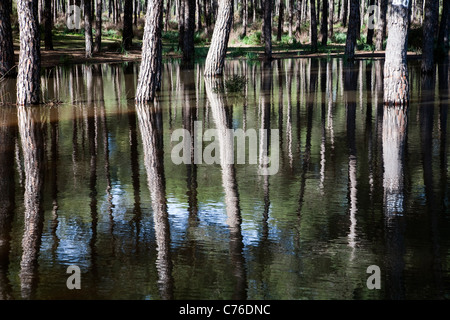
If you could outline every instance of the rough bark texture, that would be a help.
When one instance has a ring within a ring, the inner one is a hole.
[[[14,54],[12,34],[10,15],[11,14],[10,10],[11,0],[2,0],[0,3],[0,77],[4,77],[7,73],[10,76],[14,76],[13,68],[15,64],[14,61]]]
[[[213,76],[222,75],[225,60],[229,37],[233,20],[233,0],[222,0],[219,4],[218,14],[210,46],[206,60],[204,75],[207,76]]]
[[[86,0],[84,4],[84,8],[85,12],[84,11],[85,19],[85,54],[87,58],[88,58],[92,57],[93,49],[93,44],[92,23],[91,2],[90,0]]]
[[[263,19],[264,17],[263,26],[263,35],[265,47],[265,54],[264,59],[269,62],[272,58],[272,1],[270,0],[265,0],[264,3]]]
[[[140,68],[136,96],[136,101],[141,102],[152,101],[154,98],[156,90],[160,85],[161,71],[162,49],[161,34],[163,10],[163,0],[150,0],[148,3],[144,33],[142,53],[142,60]]]
[[[17,105],[34,104],[40,103],[40,66],[41,62],[40,49],[40,36],[38,20],[38,0],[18,0],[17,4],[17,8],[19,20],[20,40],[20,44],[19,63],[17,81]]]
[[[132,45],[133,33],[133,0],[125,0],[124,5],[124,10],[123,29],[122,36],[123,34],[122,43],[125,50],[129,50],[130,49]]]
[[[422,66],[421,64],[422,72],[428,73],[433,71],[434,59],[434,45],[435,35],[437,31],[439,12],[439,1],[433,0],[427,0],[425,4],[425,15],[423,27],[423,37],[422,60]]]
[[[386,32],[386,25],[387,5],[387,1],[389,0],[379,0],[380,5],[379,6],[379,16],[377,24],[376,42],[375,47],[376,50],[379,51],[383,50],[383,42],[385,38]]]
[[[314,0],[310,0],[310,14],[311,24],[310,28],[311,50],[313,52],[317,52],[317,41],[318,43],[317,34],[317,28],[316,9],[316,1]]]
[[[345,54],[347,57],[347,59],[353,59],[354,57],[358,30],[360,26],[359,20],[360,22],[359,0],[350,0],[350,13],[348,25],[347,37],[346,39]]]
[[[389,11],[388,28],[389,32],[387,41],[385,58],[384,73],[384,100],[385,104],[406,104],[409,99],[409,85],[407,65],[407,53],[408,31],[408,7],[404,7],[403,5],[391,5]]]
[[[101,33],[102,27],[102,15],[103,9],[102,4],[102,0],[96,0],[96,22],[95,26],[96,30],[95,36],[94,47],[94,52],[97,53],[101,51],[102,31]]]

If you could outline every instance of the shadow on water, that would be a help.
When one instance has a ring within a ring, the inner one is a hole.
[[[270,66],[238,60],[228,61],[223,79],[204,79],[201,63],[186,71],[177,62],[164,64],[161,90],[154,104],[143,105],[134,103],[138,64],[108,65],[78,65],[45,69],[42,79],[45,100],[63,102],[27,108],[14,106],[15,81],[0,82],[0,299],[100,298],[163,299],[395,299],[448,298],[449,270],[445,262],[449,258],[450,236],[448,177],[448,123],[449,81],[448,63],[437,66],[435,75],[422,77],[419,64],[410,63],[411,101],[407,108],[387,107],[383,104],[383,60],[357,60],[352,65],[339,59],[294,59],[274,61]],[[246,161],[255,156],[257,163],[235,163],[240,145],[232,135],[235,129],[255,129],[258,135],[253,147],[249,136],[245,144]],[[183,150],[187,152],[184,163],[175,164],[171,155],[177,143],[171,135],[178,129],[184,129]],[[68,290],[66,269],[70,264],[81,267],[82,290]],[[383,276],[380,290],[368,290],[366,268],[378,264]],[[234,75],[244,75],[247,81],[241,91],[229,93],[224,83]],[[274,175],[263,174],[268,167],[266,159],[273,156],[274,145],[278,151],[279,169]],[[210,129],[218,130],[214,140],[191,135],[197,130],[203,134]],[[212,156],[217,162],[196,161],[216,146],[216,152]]]

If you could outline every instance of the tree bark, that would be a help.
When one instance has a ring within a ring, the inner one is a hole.
[[[162,47],[161,30],[162,32],[163,0],[150,0],[148,4],[144,32],[142,54],[142,60],[140,68],[136,96],[136,102],[144,102],[153,101],[156,90],[160,87],[161,73]]]
[[[195,49],[194,45],[195,25],[195,16],[196,0],[182,0],[185,1],[184,10],[184,30],[183,45],[182,66],[185,68],[193,68],[195,60]]]
[[[450,0],[443,0],[443,5],[440,24],[438,39],[438,43],[443,49],[445,54],[447,54],[449,49],[449,31],[450,25],[449,27],[450,21]]]
[[[12,70],[15,64],[14,57],[13,39],[12,35],[11,20],[10,16],[11,14],[11,0],[0,1],[0,77],[8,76],[10,77],[14,77],[16,73]]]
[[[92,57],[93,49],[93,45],[92,24],[91,3],[91,1],[89,0],[85,0],[84,6],[85,24],[85,52],[86,58],[90,58]]]
[[[386,34],[386,29],[387,21],[386,23],[387,8],[388,0],[378,0],[379,2],[379,15],[377,23],[376,43],[375,48],[378,52],[383,50],[383,44]]]
[[[102,31],[102,10],[103,12],[102,1],[104,0],[96,0],[96,30],[94,48],[94,52],[97,53],[101,51]]]
[[[265,61],[270,61],[272,58],[272,5],[272,1],[270,0],[264,0],[263,30],[263,34],[265,46],[265,55],[264,57]]]
[[[311,51],[313,52],[317,52],[317,45],[318,41],[317,36],[317,29],[316,10],[316,4],[315,0],[310,0],[310,18],[311,24],[310,31]]]
[[[52,19],[51,0],[45,0],[44,16],[45,24],[44,22],[45,34],[44,42],[45,44],[45,50],[53,50],[52,31],[52,23],[53,25]]]
[[[367,44],[372,45],[373,43],[374,28],[368,25],[367,30]],[[369,2],[369,6],[371,7],[375,5],[375,0],[370,0]],[[370,14],[375,14],[376,11],[371,11]]]
[[[423,38],[422,59],[421,68],[423,73],[429,73],[433,71],[434,63],[434,45],[435,35],[437,31],[437,26],[439,10],[439,1],[433,0],[426,0],[425,7],[425,15],[423,27]]]
[[[327,45],[328,37],[328,16],[329,12],[328,4],[328,0],[323,0],[322,7],[322,13],[321,30],[320,28],[321,36],[321,42],[323,46],[326,46]]]
[[[401,5],[397,5],[391,4],[389,12],[388,27],[389,33],[387,41],[385,58],[384,73],[384,103],[390,105],[400,105],[407,104],[409,100],[409,84],[407,64],[408,21],[408,7]]]
[[[40,36],[38,20],[38,0],[18,0],[17,7],[19,21],[20,39],[20,46],[19,61],[17,81],[17,105],[39,104],[40,100],[40,70],[41,66],[40,43]]]
[[[122,36],[123,34],[122,40],[122,44],[124,49],[127,50],[131,49],[133,36],[133,0],[125,0],[124,7],[123,29]]]
[[[333,28],[334,20],[334,0],[330,0],[329,5],[328,22],[328,38],[332,38],[334,34]]]
[[[359,19],[360,14],[359,9],[359,0],[350,0],[350,13],[348,27],[346,42],[345,53],[348,59],[353,59],[354,57],[356,43],[357,37],[357,31],[360,27]]]
[[[206,60],[204,75],[207,76],[215,76],[222,75],[225,60],[229,37],[233,20],[233,0],[221,0],[219,3],[219,7],[218,14],[210,46]]]
[[[283,0],[280,0],[279,3],[279,9],[278,24],[277,37],[277,41],[281,41],[281,39],[283,31],[284,17],[283,19],[284,13],[284,7]]]

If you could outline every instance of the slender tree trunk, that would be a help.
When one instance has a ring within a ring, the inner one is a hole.
[[[334,0],[330,0],[329,4],[328,21],[328,38],[332,38],[334,34],[333,26],[334,22]]]
[[[386,36],[386,28],[387,24],[386,20],[387,12],[387,8],[388,0],[378,0],[379,2],[379,17],[377,23],[376,43],[375,48],[378,52],[383,50],[383,43]]]
[[[350,0],[343,0],[342,5],[341,15],[341,19],[343,27],[346,27],[347,25],[348,11],[349,1],[352,1]]]
[[[243,30],[242,37],[245,37],[247,33],[248,17],[248,0],[243,0]]]
[[[40,100],[40,69],[41,65],[40,44],[40,36],[38,20],[38,5],[37,0],[18,0],[17,5],[17,9],[19,21],[20,39],[20,49],[17,82],[17,105],[39,104]]]
[[[438,39],[438,43],[443,49],[445,54],[447,54],[449,49],[449,40],[450,18],[450,0],[443,0],[443,5],[440,24]]]
[[[425,15],[423,27],[423,40],[422,57],[422,61],[421,68],[423,73],[429,73],[433,71],[434,67],[434,45],[435,35],[437,31],[438,22],[439,14],[439,1],[433,0],[426,0],[425,7]]]
[[[102,1],[104,0],[96,0],[96,31],[95,35],[94,52],[97,53],[101,51],[102,33],[102,10],[103,12]]]
[[[14,52],[12,32],[11,23],[11,6],[12,0],[0,1],[0,77],[4,77],[6,75],[13,77],[17,74],[13,69],[15,64],[14,57]]]
[[[408,21],[408,7],[401,5],[397,5],[391,4],[389,12],[388,27],[389,33],[387,41],[385,58],[384,73],[384,104],[395,105],[407,104],[409,100],[409,84],[407,64]]]
[[[371,27],[368,23],[367,30],[367,44],[371,45],[373,44],[374,28],[375,27]],[[370,0],[369,3],[370,8],[374,8],[373,7],[375,4],[375,0]],[[375,14],[376,10],[374,11],[368,11],[368,14]],[[370,17],[369,18],[370,20]]]
[[[317,34],[317,29],[316,10],[316,4],[315,0],[310,0],[310,19],[311,23],[310,30],[311,52],[317,52],[317,45],[318,41]]]
[[[359,10],[359,0],[350,0],[350,14],[347,34],[345,52],[347,59],[352,59],[354,58],[356,42],[357,38],[357,31],[360,27],[359,20],[360,11]]]
[[[195,14],[196,0],[182,0],[185,1],[184,10],[185,10],[184,15],[184,28],[183,47],[182,64],[184,68],[193,68],[195,60],[195,49],[194,45],[195,25]]]
[[[321,41],[323,46],[326,46],[328,41],[328,17],[329,11],[328,4],[328,0],[323,0],[322,7],[322,19],[320,33],[321,31]]]
[[[157,89],[159,88],[161,79],[162,42],[161,36],[163,12],[163,0],[150,0],[148,3],[146,17],[144,32],[142,52],[142,60],[139,73],[136,95],[136,102],[144,102],[153,101]]]
[[[270,0],[264,0],[264,14],[263,19],[264,17],[263,26],[263,34],[265,46],[265,55],[264,59],[269,62],[272,58],[272,1]]]
[[[293,34],[293,23],[294,11],[293,13],[294,7],[294,0],[288,0],[288,34],[289,38],[292,38]]]
[[[85,24],[85,54],[87,58],[91,58],[92,57],[93,49],[93,44],[92,25],[91,4],[91,0],[85,0],[84,6]]]
[[[279,3],[279,9],[278,24],[277,37],[277,41],[281,41],[282,33],[283,33],[284,15],[284,7],[283,0],[280,0]]]
[[[125,0],[124,7],[123,29],[123,31],[122,36],[123,34],[122,42],[124,49],[127,50],[131,49],[133,36],[133,0]]]
[[[225,60],[229,37],[231,30],[233,19],[233,0],[221,0],[219,3],[219,7],[218,14],[210,46],[206,60],[204,72],[205,76],[215,76],[222,75]]]
[[[44,40],[45,46],[45,50],[53,50],[52,31],[52,19],[51,0],[45,0],[44,14],[44,18],[45,22],[44,21],[45,35]]]

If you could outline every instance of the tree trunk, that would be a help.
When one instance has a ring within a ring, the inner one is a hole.
[[[421,68],[423,73],[429,73],[433,71],[434,63],[434,45],[435,35],[437,31],[438,22],[439,16],[439,1],[433,0],[426,0],[425,7],[425,15],[423,27],[423,40],[422,57],[422,61]]]
[[[387,21],[386,23],[387,8],[388,0],[378,0],[379,2],[379,17],[377,23],[376,43],[375,48],[378,52],[383,50],[383,44],[386,34],[386,29]]]
[[[85,0],[84,6],[85,24],[85,52],[86,58],[90,58],[92,57],[93,49],[93,44],[92,25],[91,4],[91,0]]]
[[[330,0],[329,5],[328,22],[328,38],[332,38],[334,34],[333,28],[334,20],[334,0]]]
[[[443,5],[440,24],[438,39],[438,43],[443,49],[445,54],[447,54],[449,49],[449,33],[450,25],[449,27],[450,21],[450,0],[443,0]]]
[[[248,4],[247,0],[243,0],[243,30],[242,37],[245,37],[247,33],[248,17]]]
[[[96,0],[96,31],[95,35],[94,52],[98,54],[101,50],[102,32],[102,13],[103,9],[102,4],[102,0]]]
[[[264,0],[263,26],[263,35],[265,46],[265,53],[264,60],[269,62],[272,58],[272,1],[270,0]]]
[[[20,46],[19,61],[17,81],[17,105],[39,104],[40,100],[40,69],[41,65],[40,44],[40,36],[38,20],[38,0],[18,0],[17,5],[17,9],[19,21],[20,39]]]
[[[373,43],[374,27],[368,24],[367,29],[367,44],[372,45]],[[375,0],[370,0],[369,4],[370,8],[374,8],[375,2]],[[371,15],[375,14],[378,11],[374,10],[376,11],[371,10],[371,11],[366,12]],[[370,20],[370,15],[369,18]]]
[[[44,41],[45,45],[45,50],[53,50],[52,31],[52,15],[51,4],[51,0],[45,0],[44,17],[45,23],[44,21],[45,35]]]
[[[328,0],[323,0],[322,7],[322,13],[321,30],[320,28],[321,36],[321,42],[323,46],[326,46],[328,41],[328,17],[329,11],[328,4]]]
[[[357,31],[360,27],[359,20],[360,22],[359,15],[360,15],[359,8],[359,0],[350,0],[350,14],[346,41],[345,54],[347,57],[347,59],[353,59],[354,57],[356,43],[357,37]]]
[[[292,38],[293,34],[293,23],[294,11],[293,13],[294,7],[294,0],[288,0],[288,32],[289,38]]]
[[[161,33],[162,29],[163,5],[163,0],[150,0],[148,4],[144,31],[142,53],[142,60],[140,68],[136,96],[136,102],[144,102],[153,101],[157,89],[160,85],[161,75],[162,45]]]
[[[277,37],[277,41],[281,41],[281,36],[282,38],[284,19],[283,20],[284,13],[284,7],[283,0],[280,0],[279,3],[279,9],[278,24]]]
[[[341,15],[341,19],[343,27],[346,27],[347,25],[348,12],[349,0],[343,0],[342,5]]]
[[[184,15],[184,28],[183,47],[182,64],[184,68],[193,68],[195,60],[195,49],[194,45],[195,25],[195,14],[196,0],[182,0],[185,1],[184,10],[185,10]]]
[[[407,104],[409,100],[409,85],[407,63],[408,22],[408,6],[390,4],[388,28],[389,32],[387,41],[385,58],[384,73],[384,104],[397,105]]]
[[[124,7],[124,14],[123,23],[122,44],[124,49],[127,50],[131,49],[133,36],[133,0],[125,0]]]
[[[316,10],[316,4],[315,0],[310,0],[310,18],[311,24],[310,31],[311,51],[313,52],[317,52],[317,45],[318,41],[317,34],[317,29]]]
[[[206,60],[204,75],[207,76],[215,76],[222,75],[225,60],[229,37],[233,20],[233,0],[221,0],[219,3],[219,10],[210,46]]]
[[[5,76],[14,77],[16,73],[12,70],[15,66],[13,41],[10,15],[11,15],[11,0],[0,1],[0,78]]]

